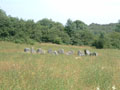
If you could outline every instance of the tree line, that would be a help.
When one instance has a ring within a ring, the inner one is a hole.
[[[120,49],[120,22],[116,23],[103,25],[97,24],[91,23],[93,24],[88,25],[83,22],[79,20],[72,21],[71,19],[68,19],[65,26],[62,23],[53,21],[50,19],[45,18],[36,22],[35,22],[32,20],[25,20],[14,17],[7,15],[6,14],[1,8],[0,11],[0,40],[3,41],[9,41],[17,43],[22,43],[33,44],[36,42],[41,42],[39,43],[45,42],[49,42],[59,44],[66,44],[77,45],[82,46],[80,45],[94,46],[97,48],[116,48]]]

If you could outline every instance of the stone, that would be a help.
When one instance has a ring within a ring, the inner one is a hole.
[[[49,49],[48,52],[50,54],[54,53],[53,52],[52,49]]]
[[[70,51],[69,51],[65,54],[68,55],[73,55],[74,53],[74,51],[72,50]]]
[[[77,54],[79,55],[77,56],[84,56],[84,53],[79,50]]]
[[[30,52],[30,48],[26,48],[25,47],[24,52],[29,53]]]
[[[41,54],[45,54],[45,51],[40,48],[38,48],[37,51],[37,53]]]
[[[54,55],[58,55],[58,52],[56,51],[53,52]]]
[[[36,52],[32,46],[31,51],[31,53],[36,53]]]
[[[85,55],[90,55],[90,51],[86,49],[87,50],[84,50]]]
[[[64,54],[64,49],[59,49],[57,52],[60,54]]]
[[[91,55],[89,56],[98,56],[98,53],[94,52],[89,54]]]

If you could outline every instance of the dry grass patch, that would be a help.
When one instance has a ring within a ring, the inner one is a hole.
[[[22,64],[11,61],[0,61],[0,70],[4,71],[15,70],[20,70],[22,66],[20,65]]]

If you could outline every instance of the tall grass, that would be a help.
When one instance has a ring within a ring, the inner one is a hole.
[[[8,42],[2,42],[1,40],[0,45],[0,90],[96,90],[97,87],[100,87],[100,90],[112,90],[112,86],[114,86],[115,85],[117,90],[120,90],[120,51],[115,49],[96,49],[84,46],[83,47],[75,46],[58,45],[52,44],[40,44],[36,43],[35,45],[17,44],[12,43]],[[37,54],[24,53],[23,50],[27,47],[42,48],[46,50],[50,48],[54,49],[52,50],[57,50],[61,48],[65,49],[65,53],[66,52],[70,50],[74,50],[76,52],[79,50],[89,49],[90,51],[94,51],[98,52],[99,55],[97,57],[93,56],[83,56],[76,59],[77,55],[77,53],[73,55],[69,56],[65,55],[60,55],[54,56],[56,55],[47,54],[43,55]]]

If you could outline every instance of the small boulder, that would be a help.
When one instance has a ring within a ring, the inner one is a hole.
[[[89,54],[91,55],[89,56],[98,56],[98,53],[94,52]]]
[[[38,48],[37,51],[37,53],[41,54],[45,54],[45,51],[40,48]]]
[[[85,55],[90,55],[90,51],[86,49],[87,50],[84,50]]]
[[[53,52],[52,49],[49,49],[48,52],[50,54],[54,53]]]
[[[68,55],[73,55],[74,53],[74,51],[72,50],[70,51],[69,51],[65,54]]]
[[[31,51],[31,53],[36,53],[36,52],[32,46]]]
[[[79,50],[77,54],[79,55],[77,56],[84,56],[84,53]]]
[[[24,52],[29,53],[30,52],[30,48],[26,48],[25,47]]]
[[[60,54],[64,54],[64,49],[59,49],[57,52]]]
[[[58,52],[56,51],[53,52],[54,55],[58,55]]]

